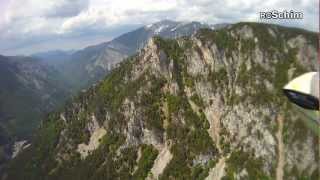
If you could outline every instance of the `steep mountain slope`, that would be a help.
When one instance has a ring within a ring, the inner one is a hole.
[[[6,176],[2,179],[78,179],[252,179],[318,179],[319,157],[318,138],[305,127],[294,109],[282,94],[281,89],[286,82],[305,71],[317,70],[317,34],[306,31],[271,25],[250,23],[240,23],[217,31],[206,29],[200,31],[190,38],[180,38],[176,40],[153,39],[136,55],[123,62],[106,77],[102,82],[83,93],[60,112],[52,113],[44,123],[32,145],[19,155],[8,167]]]
[[[66,63],[61,64],[60,69],[62,73],[68,81],[72,83],[76,89],[86,88],[100,80],[112,69],[125,58],[132,55],[142,48],[150,38],[156,35],[166,38],[172,38],[191,35],[201,28],[209,27],[209,25],[198,23],[200,22],[178,22],[166,20],[142,27],[122,35],[109,42],[104,43],[88,47],[82,50],[74,52],[73,54],[68,57],[69,59],[65,61]]]

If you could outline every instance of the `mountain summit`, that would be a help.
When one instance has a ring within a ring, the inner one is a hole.
[[[281,89],[289,80],[306,71],[317,70],[317,35],[311,32],[272,25],[249,23],[239,23],[220,30],[203,29],[190,38],[183,37],[176,40],[165,39],[157,37],[150,40],[138,54],[125,60],[97,85],[84,92],[71,102],[60,112],[52,113],[44,123],[32,145],[17,156],[7,169],[6,179],[61,179],[93,180],[102,179],[282,179],[318,179],[319,158],[317,137],[304,127],[290,104],[282,94]]]

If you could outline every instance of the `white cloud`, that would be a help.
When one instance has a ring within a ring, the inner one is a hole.
[[[9,5],[6,10],[5,14],[7,17],[7,21],[13,21],[17,19],[24,18],[28,18],[37,16],[54,17],[68,17],[76,15],[87,8],[88,6],[88,0],[32,0],[23,0],[25,1],[17,0],[9,0]]]
[[[52,4],[50,10],[49,10],[44,14],[49,17],[70,17],[78,15],[78,14],[87,9],[89,4],[88,0],[54,0],[56,1],[52,1]]]
[[[153,0],[128,1],[124,0],[110,1],[112,0],[105,1],[101,1],[93,0],[89,9],[83,12],[77,16],[67,19],[62,25],[62,32],[68,32],[74,29],[78,29],[90,27],[105,28],[116,25],[120,25],[130,23],[134,23],[138,24],[142,23],[146,21],[150,22],[154,20],[154,18],[163,12],[166,12],[171,10],[174,11],[177,5],[177,3],[173,1],[165,0],[151,1]]]

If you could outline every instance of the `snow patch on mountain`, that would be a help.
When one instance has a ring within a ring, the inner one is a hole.
[[[169,25],[164,25],[159,27],[153,32],[156,34],[160,34],[161,32],[169,27]]]

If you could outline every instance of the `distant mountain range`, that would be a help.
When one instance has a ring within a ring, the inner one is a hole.
[[[65,62],[75,51],[75,50],[66,51],[60,50],[53,50],[51,51],[41,52],[33,54],[31,56],[38,59],[42,59],[47,65],[54,66],[58,66]]]

